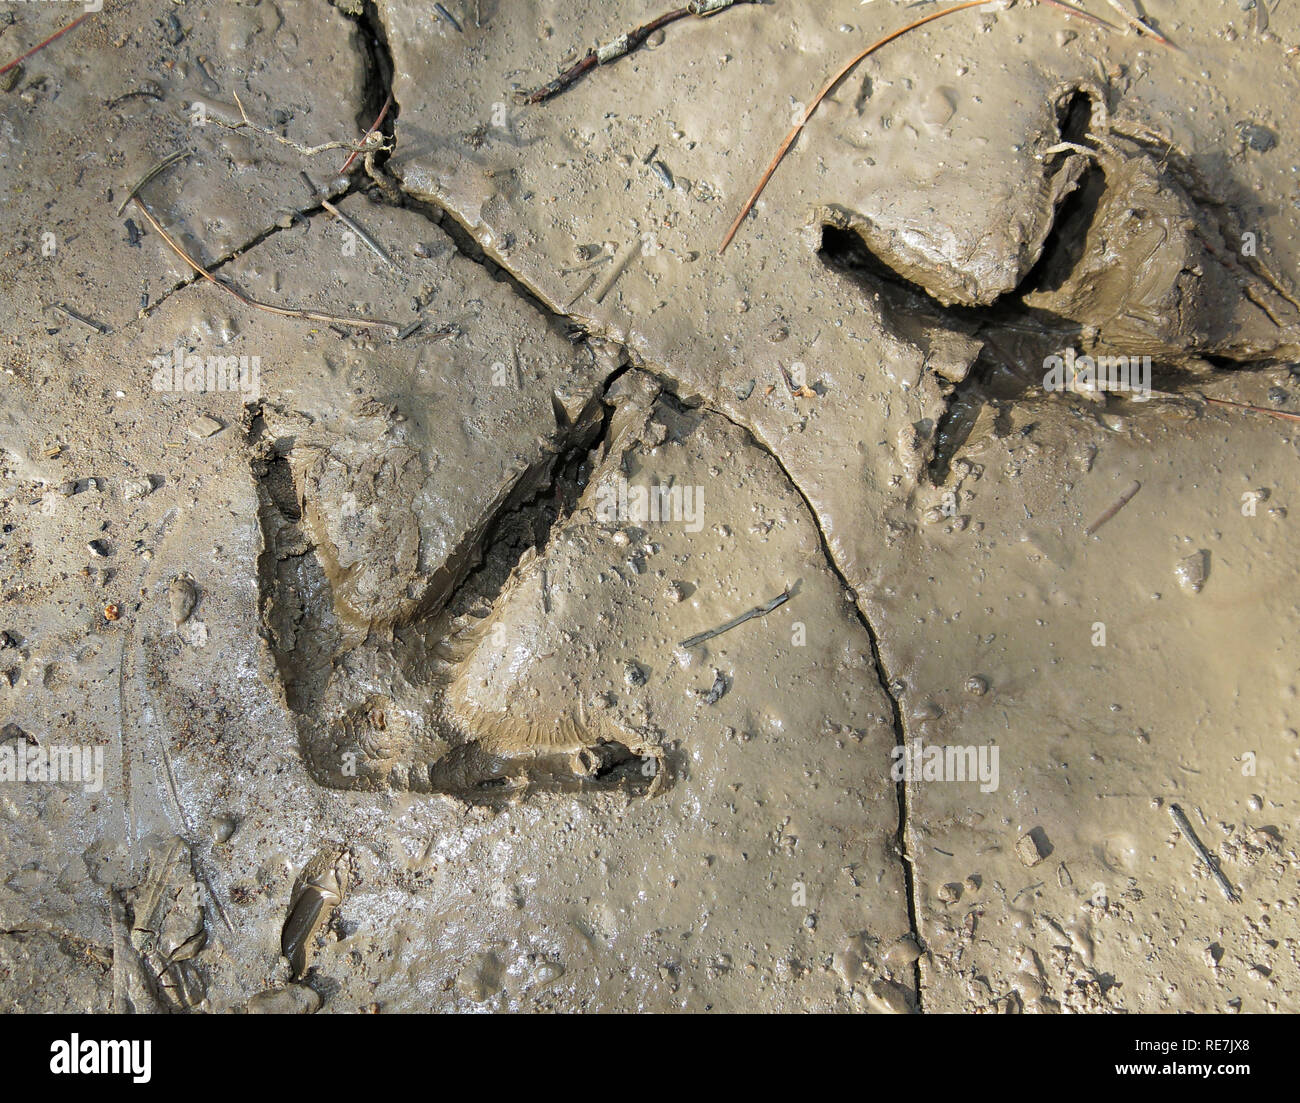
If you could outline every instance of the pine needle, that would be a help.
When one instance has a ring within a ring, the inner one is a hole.
[[[844,65],[826,82],[803,113],[802,117],[789,132],[726,235],[718,251],[719,255],[725,252],[744,220],[751,211],[782,160],[822,101],[860,62],[880,48],[911,30],[954,13],[987,4],[989,0],[967,0],[962,3],[930,14],[918,19],[874,42]]]
[[[251,298],[224,281],[218,279],[189,255],[166,231],[144,204],[137,194],[132,199],[144,217],[159,234],[167,245],[196,273],[234,297],[246,306],[280,316],[357,327],[386,328],[396,332],[402,328],[396,324],[389,321],[359,317],[348,317],[314,311],[276,306]]]
[[[1205,401],[1210,404],[1247,410],[1263,414],[1280,419],[1300,422],[1300,413],[1276,410],[1249,404],[1222,399],[1206,397]]]
[[[879,49],[910,31],[931,22],[961,11],[986,5],[990,0],[968,0],[925,16],[894,31],[873,43],[855,56],[838,70],[818,92],[804,112],[802,117],[789,132],[727,233],[718,251],[719,255],[723,254],[757,201],[779,165],[820,104],[859,63]],[[1116,31],[1118,27],[1059,0],[1045,0],[1052,6]]]
[[[86,12],[17,58],[0,68],[0,76],[47,46],[60,37],[73,29],[90,16],[94,12]]]

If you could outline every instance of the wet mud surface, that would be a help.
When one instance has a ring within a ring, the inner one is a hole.
[[[888,0],[779,0],[673,21],[540,103],[527,94],[661,12],[640,2],[271,0],[221,5],[105,2],[104,10],[0,77],[0,165],[7,235],[0,280],[0,1000],[4,1010],[289,1013],[445,1010],[1053,1012],[1297,1011],[1298,771],[1296,453],[1300,406],[1296,138],[1286,114],[1300,92],[1300,25],[1294,10],[1209,3],[1144,5],[1178,50],[1022,1],[966,10],[906,35],[858,65],[817,109],[724,254],[717,247],[778,144],[835,65],[917,13]],[[57,30],[59,13],[31,8],[0,19],[0,64]]]

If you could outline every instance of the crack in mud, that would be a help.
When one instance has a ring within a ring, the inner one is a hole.
[[[548,327],[564,333],[572,340],[600,341],[619,351],[623,362],[603,380],[602,395],[631,366],[656,378],[674,398],[679,385],[667,365],[652,366],[625,344],[590,332],[575,316],[552,309],[535,290],[529,287],[503,262],[488,256],[455,212],[427,198],[415,196],[385,169],[383,154],[366,165],[373,178],[382,175],[389,185],[377,180],[372,200],[416,212],[445,231],[460,254],[484,268],[492,277],[507,283],[546,320]],[[818,511],[775,451],[724,410],[695,399],[690,403],[723,418],[738,429],[755,447],[770,457],[807,509],[816,528],[826,562],[852,600],[854,612],[867,637],[878,685],[889,702],[895,746],[906,742],[900,702],[891,689],[881,650],[879,632],[867,616],[834,556]],[[349,16],[357,23],[368,58],[372,81],[367,97],[376,106],[391,96],[393,67],[384,29],[373,0],[366,0],[361,12]],[[904,878],[910,934],[918,946],[923,946],[918,917],[919,899],[913,860],[907,849],[909,814],[906,781],[896,782],[898,824],[894,843]],[[918,1010],[924,1007],[920,958],[913,963],[915,996]],[[589,447],[598,451],[607,440],[610,413],[606,412],[599,437]],[[401,108],[395,97],[384,127],[390,135]],[[471,579],[467,576],[456,590],[462,592]],[[494,520],[502,522],[505,511]]]

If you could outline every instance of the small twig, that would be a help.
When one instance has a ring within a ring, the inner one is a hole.
[[[379,257],[394,269],[399,267],[386,251],[364,230],[353,220],[327,199],[320,197],[320,203],[323,208],[332,214],[350,230]]]
[[[438,14],[441,16],[455,28],[457,32],[463,33],[463,28],[457,19],[440,3],[435,3],[434,7]]]
[[[524,102],[528,104],[541,103],[568,89],[588,73],[600,65],[608,64],[638,49],[652,34],[677,21],[692,16],[708,17],[739,3],[754,3],[758,0],[693,0],[688,5],[669,12],[589,52],[549,83],[524,96]]]
[[[369,143],[370,138],[378,129],[385,118],[393,103],[393,93],[390,91],[380,112],[362,139],[362,151],[372,148]],[[339,171],[338,175],[345,175],[361,151],[354,151],[347,160]]]
[[[94,12],[86,12],[17,58],[0,68],[0,75],[12,69],[74,28],[90,16]]]
[[[61,302],[50,304],[52,308],[59,310],[68,317],[87,326],[102,335],[110,334],[110,328],[106,325],[79,313]]]
[[[690,648],[726,632],[752,619],[768,614],[788,601],[791,595],[788,589],[770,601],[755,607],[735,618],[716,628],[691,637],[681,642],[680,646]]]
[[[600,283],[593,297],[596,303],[601,303],[634,259],[641,254],[643,246],[642,238],[636,238],[623,250],[615,260],[614,266]],[[593,274],[591,283],[595,282],[597,276]]]
[[[1221,890],[1231,903],[1240,903],[1241,899],[1220,868],[1217,862],[1197,837],[1185,814],[1178,804],[1170,803],[1169,812],[1176,825],[1198,857],[1207,867]]]
[[[1263,414],[1280,419],[1300,422],[1300,413],[1268,409],[1264,407],[1227,400],[1207,397],[1205,401],[1211,404],[1242,409]]]
[[[396,332],[402,327],[390,321],[360,317],[352,318],[321,312],[281,307],[254,299],[214,276],[194,259],[170,236],[137,195],[132,199],[146,219],[175,253],[200,276],[223,290],[247,306],[280,316],[327,323],[338,323],[345,326],[360,327],[386,328]]]
[[[315,156],[321,153],[337,149],[345,149],[351,151],[354,156],[378,147],[346,141],[333,141],[314,146],[303,146],[289,138],[279,134],[271,129],[259,126],[251,121],[237,93],[232,93],[241,113],[241,122],[237,124],[226,122],[214,114],[210,116],[211,121],[224,128],[234,131],[250,129],[291,148],[305,156]]]
[[[1115,503],[1085,530],[1085,536],[1092,536],[1096,531],[1110,520],[1135,497],[1141,488],[1141,482],[1134,481]]]
[[[120,205],[116,213],[118,217],[122,215],[130,202],[139,191],[156,176],[176,162],[193,155],[193,151],[181,150],[170,154],[147,171],[131,188]]]
[[[1044,3],[1078,17],[1086,21],[1119,34],[1122,28],[1075,5],[1059,0],[1044,0]]]
[[[1141,19],[1131,13],[1117,0],[1109,0],[1110,6],[1123,16],[1127,23],[1140,34],[1151,37],[1167,47],[1175,50],[1179,50],[1173,43],[1157,32]]]

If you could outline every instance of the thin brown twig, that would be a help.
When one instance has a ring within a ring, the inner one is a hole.
[[[683,7],[669,12],[635,29],[600,50],[591,50],[577,62],[562,72],[554,79],[526,96],[524,102],[530,104],[539,104],[566,90],[581,79],[584,75],[602,63],[602,50],[609,61],[633,51],[645,42],[652,33],[692,14],[689,7]]]
[[[962,3],[926,15],[894,31],[873,43],[855,56],[838,70],[822,87],[805,110],[801,118],[789,132],[727,233],[718,251],[719,255],[724,253],[757,201],[779,165],[820,104],[859,63],[882,47],[910,31],[945,16],[975,7],[983,6],[989,0],[968,0]],[[1052,6],[1118,32],[1121,28],[1059,0],[1045,0]]]
[[[1280,419],[1300,422],[1300,413],[1268,409],[1264,407],[1222,399],[1206,397],[1205,401],[1210,404],[1237,408],[1259,413]]]
[[[1090,537],[1117,514],[1120,510],[1132,500],[1141,489],[1141,483],[1135,480],[1125,491],[1120,498],[1089,526],[1085,530],[1085,535]]]
[[[17,58],[0,68],[0,76],[47,46],[77,26],[94,12],[86,12]]]
[[[390,89],[381,111],[363,137],[361,144],[363,148],[367,148],[371,135],[375,133],[381,125],[393,103],[393,94]],[[347,160],[339,171],[337,175],[345,175],[362,150],[358,150],[351,153]]]
[[[718,251],[719,255],[724,253],[755,204],[782,160],[806,125],[814,112],[827,95],[863,60],[882,47],[915,28],[960,11],[984,5],[989,0],[965,0],[965,2],[924,16],[885,36],[868,46],[840,68],[820,89],[803,113],[801,118],[789,132],[727,233]]]
[[[601,65],[608,64],[639,49],[652,34],[675,22],[691,16],[710,17],[738,3],[755,3],[759,0],[727,0],[721,3],[714,0],[693,0],[686,5],[673,10],[589,52],[547,84],[523,96],[523,102],[530,104],[541,103],[570,88],[588,73]]]
[[[321,312],[282,307],[256,300],[214,276],[194,259],[170,236],[137,195],[133,197],[133,201],[142,214],[172,250],[191,268],[199,275],[234,297],[246,306],[280,316],[357,327],[387,328],[397,333],[402,327],[390,321],[358,317],[347,317]]]

